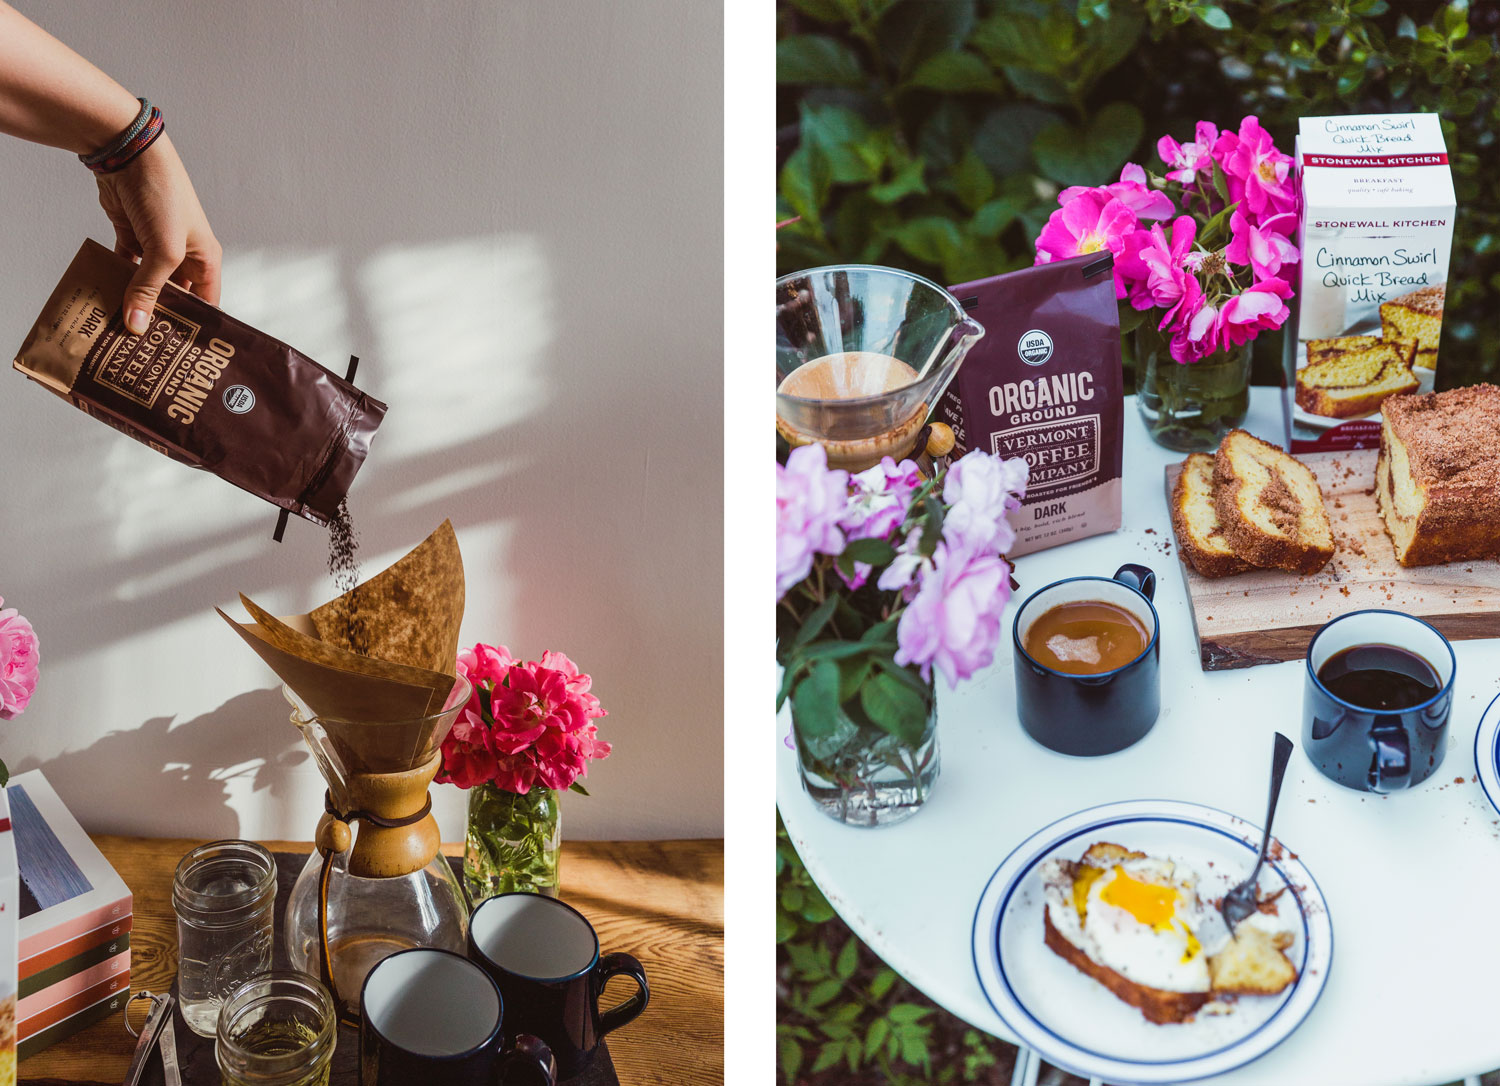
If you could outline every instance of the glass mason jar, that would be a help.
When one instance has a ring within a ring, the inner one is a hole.
[[[265,972],[239,986],[222,1006],[217,1022],[215,1055],[224,1086],[327,1086],[336,1041],[337,1015],[331,995],[321,983],[309,975],[295,971]]]
[[[469,791],[467,832],[464,865],[464,885],[471,907],[503,892],[526,892],[558,897],[560,854],[560,797],[555,790],[535,787],[524,795],[503,790],[489,783],[473,786]]]
[[[1153,440],[1169,449],[1186,452],[1215,450],[1226,432],[1242,424],[1248,412],[1252,348],[1250,343],[1219,352],[1192,363],[1179,363],[1171,356],[1167,337],[1155,327],[1154,311],[1137,329],[1134,338],[1137,368],[1137,401],[1140,414]]]
[[[224,840],[199,846],[183,857],[176,870],[173,885],[173,904],[177,922],[179,1003],[184,1020],[195,1033],[205,1037],[214,1037],[221,1003],[244,981],[271,968],[272,960],[274,912],[277,884],[276,864],[269,851],[249,841]]]
[[[919,734],[903,738],[871,723],[857,723],[846,713],[830,731],[815,730],[799,722],[796,702],[791,703],[793,730],[804,789],[823,813],[846,824],[871,827],[898,823],[920,811],[940,771],[935,693],[931,682],[926,683],[927,718]]]

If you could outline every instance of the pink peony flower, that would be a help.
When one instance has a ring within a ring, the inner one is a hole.
[[[1003,459],[975,448],[950,467],[944,480],[943,501],[950,506],[944,517],[941,536],[952,546],[986,554],[1005,553],[1015,543],[1015,533],[1007,518],[1007,513],[1020,508],[1020,498],[1024,496],[1029,469],[1023,458]]]
[[[566,655],[549,651],[537,662],[512,661],[498,678],[489,675],[477,682],[473,697],[460,713],[442,747],[443,765],[436,780],[466,788],[489,782],[504,790],[524,794],[537,785],[562,791],[587,774],[588,762],[609,756],[611,745],[599,739],[594,720],[607,714],[591,691],[591,676],[581,672]],[[508,651],[480,644],[460,655],[460,661],[509,659]]]
[[[810,572],[816,553],[836,555],[844,550],[845,539],[838,525],[846,510],[848,494],[848,472],[841,470],[828,470],[824,447],[816,443],[792,449],[785,466],[777,464],[777,599],[781,598]]]
[[[1157,145],[1158,153],[1164,163],[1169,167],[1166,178],[1188,186],[1196,183],[1200,172],[1211,175],[1212,169],[1212,151],[1219,134],[1216,126],[1210,122],[1199,121],[1196,126],[1195,137],[1192,142],[1180,144],[1169,134],[1160,138]]]
[[[12,720],[26,709],[34,693],[38,681],[39,659],[39,642],[29,621],[20,615],[15,608],[3,608],[3,598],[0,598],[0,719]]]
[[[897,664],[918,666],[924,678],[930,678],[934,666],[945,676],[951,688],[991,663],[1000,637],[1000,616],[1009,597],[1009,565],[994,554],[978,554],[961,547],[952,547],[945,541],[939,543],[933,558],[933,568],[923,577],[918,592],[902,613],[897,627],[898,649],[894,657]]]
[[[1118,259],[1125,247],[1126,239],[1138,229],[1138,220],[1122,202],[1103,191],[1095,189],[1079,193],[1058,210],[1052,213],[1036,240],[1036,264],[1083,254],[1108,250]],[[1117,299],[1126,297],[1126,286],[1120,270],[1117,266],[1114,270]]]
[[[1274,216],[1261,225],[1253,224],[1242,208],[1236,208],[1230,220],[1232,238],[1224,250],[1224,257],[1233,263],[1251,266],[1255,280],[1264,280],[1277,276],[1283,266],[1296,264],[1300,257],[1297,247],[1273,223],[1282,220],[1295,220],[1295,216],[1290,213]]]
[[[1253,114],[1242,119],[1238,133],[1223,131],[1214,147],[1214,157],[1224,171],[1231,201],[1241,203],[1258,219],[1296,209],[1296,195],[1289,177],[1292,158],[1276,149],[1272,138]]]
[[[1224,347],[1237,346],[1252,340],[1262,331],[1279,329],[1290,314],[1284,300],[1291,296],[1292,288],[1284,279],[1270,278],[1256,283],[1238,295],[1227,300],[1221,308],[1218,319],[1220,341]]]
[[[1058,196],[1059,205],[1065,205],[1085,193],[1102,192],[1117,199],[1138,219],[1155,220],[1169,218],[1176,209],[1171,199],[1162,191],[1149,189],[1145,169],[1138,164],[1128,163],[1123,168],[1118,182],[1099,188],[1084,186],[1074,186],[1064,189]]]

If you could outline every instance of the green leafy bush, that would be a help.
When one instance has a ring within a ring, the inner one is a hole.
[[[1486,75],[1500,43],[1500,8],[1457,3],[1388,3],[1384,0],[1143,0],[782,0],[777,57],[782,133],[777,219],[801,217],[777,233],[780,271],[839,261],[891,263],[950,284],[1031,264],[1032,242],[1064,185],[1112,182],[1125,161],[1155,163],[1155,138],[1166,132],[1187,139],[1199,117],[1227,127],[1253,112],[1289,152],[1300,115],[1422,110],[1441,115],[1459,202],[1439,376],[1445,385],[1500,377],[1500,164],[1500,94]],[[1257,350],[1256,380],[1275,383],[1279,370],[1279,337],[1267,336]]]

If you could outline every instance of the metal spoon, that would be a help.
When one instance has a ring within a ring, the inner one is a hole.
[[[1263,839],[1256,865],[1248,877],[1223,897],[1220,911],[1232,935],[1238,923],[1256,911],[1258,904],[1258,874],[1266,858],[1271,838],[1271,829],[1284,775],[1294,744],[1289,738],[1278,732],[1275,736],[1268,808],[1265,822]]]

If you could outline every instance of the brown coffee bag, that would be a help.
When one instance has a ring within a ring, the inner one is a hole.
[[[146,333],[137,337],[124,328],[122,300],[136,265],[91,240],[86,240],[32,327],[13,363],[17,369],[90,415],[174,459],[211,472],[285,510],[321,524],[329,523],[362,463],[387,407],[304,355],[169,282]]]
[[[1123,386],[1119,325],[1110,254],[1096,252],[948,288],[987,332],[973,348],[944,395],[935,417],[951,426],[957,439],[954,458],[976,447],[1006,458],[1021,456],[1031,469],[1022,508],[1010,517],[1018,538],[1009,556],[1021,555],[1120,528],[1123,425]]]

